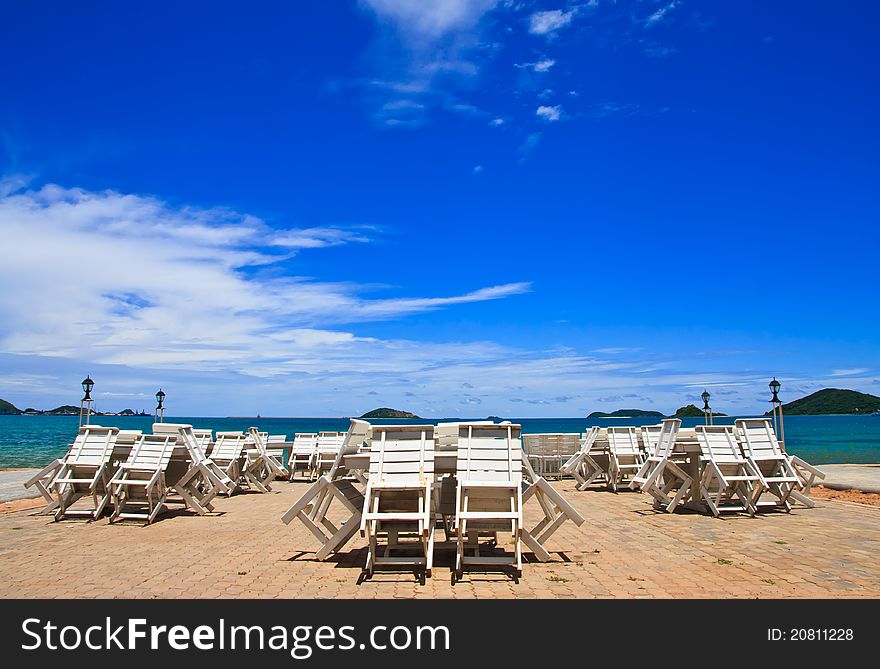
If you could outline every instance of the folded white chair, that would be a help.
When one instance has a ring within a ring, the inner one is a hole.
[[[77,436],[51,483],[54,493],[54,500],[56,508],[54,519],[57,521],[69,515],[84,515],[96,520],[101,515],[110,497],[109,482],[113,474],[112,463],[118,428],[91,425],[81,427]],[[91,509],[78,509],[70,508],[77,500],[87,495],[92,497],[93,505]]]
[[[733,426],[714,426],[698,425],[695,429],[701,450],[703,473],[700,483],[700,495],[713,515],[717,517],[723,512],[736,512],[743,511],[753,516],[756,510],[755,505],[763,490],[760,474],[752,463],[743,456],[736,438]]]
[[[295,434],[288,461],[288,468],[291,479],[295,478],[297,472],[301,472],[304,478],[311,480],[314,469],[313,462],[317,446],[318,433],[298,433]]]
[[[267,443],[268,435],[260,432],[254,427],[250,427],[248,433],[250,442],[256,451],[256,456],[250,460],[245,472],[246,476],[253,482],[269,491],[271,482],[277,478],[282,479],[287,478],[289,474],[287,469],[274,457],[268,451]]]
[[[328,431],[318,432],[317,440],[313,462],[313,475],[316,479],[319,477],[332,466],[341,445],[345,438],[345,433]]]
[[[580,443],[579,451],[570,457],[560,468],[560,472],[564,475],[570,475],[575,479],[577,490],[584,490],[598,478],[606,476],[606,472],[596,461],[592,456],[596,453],[591,453],[596,445],[599,432],[599,428],[593,425],[585,434]]]
[[[360,527],[361,535],[367,538],[369,548],[364,573],[370,577],[377,566],[402,566],[421,567],[425,576],[431,575],[433,557],[434,523],[433,494],[435,445],[432,425],[382,425],[372,427],[369,473]],[[391,555],[392,551],[408,553],[415,550],[417,555]],[[386,545],[380,549],[378,542],[380,538],[386,539]],[[415,541],[400,541],[410,537]]]
[[[210,457],[234,484],[237,489],[241,483],[242,471],[245,458],[244,449],[247,443],[247,437],[242,432],[217,432],[215,442],[210,454]]]
[[[521,545],[523,524],[522,499],[522,450],[519,425],[479,425],[463,423],[459,426],[456,475],[457,483],[454,528],[457,546],[455,574],[461,578],[464,565],[507,565],[513,568],[517,579],[522,575]],[[499,531],[511,533],[513,547],[508,556],[480,555],[479,537],[488,535],[492,537],[497,548],[497,535]]]
[[[745,457],[751,461],[760,474],[760,478],[765,490],[771,493],[776,499],[759,502],[758,507],[775,506],[790,511],[792,497],[798,500],[797,488],[801,486],[801,481],[791,462],[790,457],[782,450],[769,419],[759,418],[736,419],[735,424]]]
[[[316,558],[322,561],[342,548],[358,531],[364,505],[364,494],[356,488],[345,465],[345,457],[359,452],[368,436],[371,427],[368,422],[352,418],[349,429],[345,434],[334,462],[326,474],[319,478],[282,516],[282,521],[287,525],[296,517],[306,526],[321,543],[321,547],[316,553]],[[328,518],[328,513],[334,500],[339,501],[348,517],[338,526]]]
[[[265,442],[268,455],[275,459],[280,464],[285,463],[285,449],[287,445],[286,435],[279,435],[267,435]],[[287,474],[284,478],[289,480],[289,470]]]
[[[670,512],[674,511],[695,484],[691,476],[671,460],[675,444],[675,440],[681,424],[680,419],[666,419],[662,423],[655,454],[646,458],[645,462],[629,484],[632,489],[639,489],[653,496],[655,506]],[[675,493],[670,499],[670,493],[677,488]]]
[[[141,435],[135,443],[126,461],[122,464],[109,483],[113,499],[114,511],[109,520],[128,519],[145,520],[147,524],[152,523],[163,508],[169,492],[165,477],[177,440],[177,435],[170,433],[163,434]]]
[[[640,428],[642,444],[645,455],[645,457],[649,457],[655,455],[660,434],[662,430],[662,424],[657,425],[643,426]]]
[[[189,463],[188,469],[179,480],[170,482],[176,492],[183,498],[187,505],[201,515],[214,510],[212,500],[219,494],[231,495],[237,485],[224,469],[207,456],[204,446],[207,436],[209,441],[211,431],[195,430],[190,424],[164,423],[155,423],[152,429],[154,434],[171,434],[176,436],[178,444],[184,446],[187,452]]]
[[[542,510],[543,516],[537,524],[530,528],[526,527],[522,528],[522,542],[533,551],[536,558],[542,562],[550,561],[551,556],[544,544],[559,528],[566,520],[570,520],[580,527],[586,521],[573,506],[544,478],[535,472],[528,458],[523,458],[522,504],[526,504],[530,499],[535,498]]]
[[[639,472],[644,464],[644,460],[640,448],[636,428],[631,426],[615,426],[607,428],[608,447],[609,457],[608,484],[611,489],[616,492],[624,477],[633,475]]]

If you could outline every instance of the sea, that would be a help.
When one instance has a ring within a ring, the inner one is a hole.
[[[880,415],[849,416],[786,416],[784,425],[787,451],[815,464],[832,463],[880,463]],[[40,467],[63,455],[76,434],[79,422],[78,416],[46,416],[0,415],[0,469]],[[347,418],[177,417],[166,417],[166,422],[188,423],[197,428],[209,428],[215,431],[239,431],[254,426],[273,435],[282,434],[292,440],[294,434],[300,432],[345,431],[350,423]],[[590,426],[656,424],[656,419],[621,418],[607,419],[561,418],[509,418],[513,422],[521,424],[523,433],[583,432]],[[152,416],[95,416],[92,423],[149,432],[153,421]],[[413,423],[418,424],[460,419],[425,419],[406,421],[398,419],[370,421],[377,424]],[[705,422],[701,418],[683,419],[683,427],[690,427]],[[723,417],[715,419],[715,424],[732,424],[735,417]]]

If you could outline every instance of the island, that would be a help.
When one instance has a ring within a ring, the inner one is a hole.
[[[384,407],[372,410],[359,417],[362,419],[403,418],[401,419],[419,419],[419,416],[412,413],[395,409]]]
[[[703,410],[692,404],[690,404],[678,409],[671,417],[674,418],[694,418],[692,417],[704,418],[706,414]],[[724,417],[728,414],[712,411],[712,415],[718,417]]]
[[[870,414],[880,411],[880,397],[865,393],[846,389],[827,388],[815,392],[807,396],[782,405],[784,415],[825,415],[830,414],[847,415]],[[773,411],[768,411],[764,415],[771,415]]]
[[[661,419],[665,417],[661,412],[635,409],[619,409],[609,413],[598,411],[590,413],[587,417],[588,419],[609,418],[654,418]]]
[[[0,415],[17,415],[23,412],[6,400],[0,399]]]
[[[72,405],[64,405],[48,410],[40,410],[30,407],[24,410],[20,410],[14,405],[6,400],[0,399],[0,415],[50,416],[78,416],[80,413],[80,407]],[[91,410],[89,415],[96,416],[149,416],[150,414],[144,411],[136,412],[131,409],[125,409],[117,413],[115,412],[100,412]]]

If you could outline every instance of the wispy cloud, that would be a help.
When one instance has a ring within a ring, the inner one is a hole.
[[[229,210],[171,206],[155,198],[47,185],[38,190],[16,191],[0,198],[0,226],[4,240],[0,253],[0,281],[11,288],[0,295],[0,348],[9,353],[77,358],[108,364],[235,370],[245,374],[268,375],[286,367],[297,356],[317,348],[345,348],[374,341],[332,328],[366,321],[385,320],[456,305],[504,298],[530,290],[528,282],[495,285],[452,296],[366,298],[364,294],[375,287],[295,276],[294,252],[370,242],[364,230],[320,227],[276,229],[257,218]]]
[[[549,36],[553,36],[556,32],[569,25],[572,21],[576,13],[574,8],[567,11],[558,9],[535,12],[529,16],[529,32],[536,35]]]
[[[480,70],[480,59],[485,56],[486,49],[480,38],[482,20],[497,4],[497,0],[424,0],[420,2],[405,0],[361,0],[361,4],[376,20],[377,32],[370,51],[378,77],[362,82],[377,121],[387,126],[418,126],[425,121],[427,111],[434,107],[452,108],[459,103],[457,96],[460,90],[469,86]]]
[[[541,105],[536,110],[536,115],[543,120],[550,122],[558,121],[561,119],[562,111],[561,105],[556,105],[552,106],[546,105]]]
[[[841,377],[858,376],[870,371],[870,368],[848,368],[846,369],[836,369],[831,372],[830,376],[835,377]]]
[[[681,4],[681,0],[673,0],[658,8],[646,17],[643,22],[643,26],[646,28],[650,28],[655,26],[667,19],[670,13]]]
[[[545,57],[535,62],[519,63],[515,64],[515,67],[532,70],[539,73],[549,72],[556,62],[555,59]]]

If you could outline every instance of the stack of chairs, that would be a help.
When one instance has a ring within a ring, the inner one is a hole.
[[[608,479],[606,470],[601,467],[593,457],[596,453],[592,451],[596,445],[600,428],[593,426],[586,432],[580,442],[580,449],[564,463],[560,469],[560,473],[565,476],[571,476],[575,479],[577,489],[582,491],[599,478]]]
[[[673,512],[679,505],[695,484],[691,476],[672,459],[676,436],[681,426],[681,419],[665,419],[662,424],[654,454],[647,457],[642,466],[632,479],[629,486],[633,489],[638,489],[653,496],[655,508],[661,508],[668,512]]]

